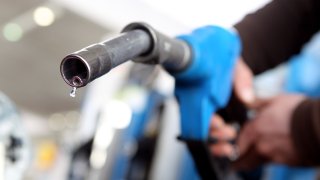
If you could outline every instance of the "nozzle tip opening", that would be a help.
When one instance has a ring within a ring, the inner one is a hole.
[[[74,55],[67,55],[62,61],[60,67],[61,74],[65,82],[69,85],[73,87],[82,87],[86,85],[87,84],[90,77],[89,76],[89,67],[87,63],[81,57]]]

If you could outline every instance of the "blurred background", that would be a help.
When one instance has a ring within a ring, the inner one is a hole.
[[[180,1],[161,1],[155,0],[151,1],[137,0],[133,1],[127,0],[114,1],[108,0],[83,1],[73,0],[65,1],[61,0],[45,1],[36,0],[18,1],[2,0],[0,6],[1,14],[0,21],[2,29],[0,39],[1,49],[0,89],[16,103],[20,110],[27,114],[34,115],[40,118],[46,119],[56,112],[79,110],[81,98],[84,93],[80,92],[78,98],[69,98],[69,89],[62,80],[59,71],[59,64],[65,55],[78,49],[116,34],[127,24],[134,21],[144,21],[150,23],[162,32],[172,35],[187,32],[193,28],[208,24],[217,24],[225,26],[230,26],[241,18],[247,13],[265,4],[267,0],[258,0],[254,1],[244,0],[240,2],[231,0],[225,1],[218,0],[212,1],[205,0],[184,2]]]
[[[3,166],[5,174],[4,179],[46,179],[125,179],[122,174],[129,174],[137,179],[184,179],[181,174],[182,170],[178,168],[184,160],[182,147],[175,141],[178,134],[178,115],[176,111],[169,111],[177,106],[172,100],[173,81],[167,74],[156,68],[136,67],[129,63],[125,66],[117,68],[106,77],[99,79],[85,88],[80,89],[74,99],[69,96],[71,89],[62,79],[59,70],[60,63],[63,57],[68,54],[89,45],[111,37],[119,33],[122,28],[130,22],[139,21],[147,22],[163,33],[173,36],[189,32],[195,28],[210,24],[217,24],[228,28],[241,19],[248,13],[252,12],[270,1],[268,0],[191,0],[187,1],[151,0],[55,0],[48,1],[35,0],[1,0],[0,5],[0,26],[1,30],[0,41],[0,91],[8,98],[3,98],[3,106],[15,107],[12,126],[3,137],[9,138],[3,144],[17,144],[21,151],[14,156],[17,160]],[[271,96],[286,89],[292,90],[284,83],[291,71],[290,67],[281,66],[256,80],[257,91],[262,96]],[[138,122],[146,111],[149,102],[155,102],[152,110],[159,110],[164,105],[170,110],[148,117],[148,122],[142,127],[133,127],[134,122]],[[144,77],[129,76],[137,70],[146,76],[152,72],[156,76],[145,79],[149,84],[139,83]],[[176,163],[176,167],[169,171],[165,163],[160,160],[170,158]],[[124,116],[109,117],[112,107],[120,107],[121,111],[113,110]],[[176,119],[176,126],[164,120],[160,124],[153,119]],[[154,144],[153,138],[157,138],[162,147],[171,147],[170,152]],[[151,151],[152,157],[140,159],[141,154]],[[108,150],[108,154],[100,154],[101,146]],[[129,157],[138,161],[134,163],[127,163]],[[119,148],[124,151],[125,155],[116,153]],[[118,124],[112,124],[110,119],[117,119]],[[262,86],[266,82],[275,86]],[[16,139],[21,140],[23,144],[15,143]],[[137,139],[131,140],[128,135],[132,135]],[[150,159],[158,162],[149,164]],[[127,133],[131,127],[133,134]],[[0,162],[0,175],[3,168]],[[148,150],[138,148],[142,145]],[[143,172],[138,175],[131,172]],[[6,149],[6,156],[11,153]],[[166,132],[158,126],[165,127]],[[18,166],[13,162],[21,162]],[[292,67],[299,66],[296,62]],[[0,142],[0,157],[2,152]],[[107,134],[101,132],[112,132]]]

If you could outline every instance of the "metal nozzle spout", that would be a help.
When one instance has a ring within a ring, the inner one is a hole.
[[[147,33],[141,30],[135,30],[123,33],[116,37],[110,40],[89,46],[81,50],[71,54],[65,57],[62,61],[60,67],[61,74],[63,78],[67,84],[73,87],[82,87],[86,85],[95,79],[105,74],[115,67],[125,62],[142,54],[147,52],[151,46],[151,39]]]
[[[143,23],[132,23],[125,27],[122,34],[112,39],[100,43],[94,44],[71,54],[65,57],[62,61],[60,67],[61,74],[65,82],[69,85],[77,88],[85,86],[95,79],[109,72],[113,68],[127,61],[131,60],[138,62],[149,64],[161,64],[170,72],[176,72],[185,69],[191,61],[191,50],[187,44],[187,43],[177,39],[169,38],[153,29],[151,26]]]

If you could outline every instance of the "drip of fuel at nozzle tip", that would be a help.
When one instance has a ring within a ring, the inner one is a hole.
[[[75,86],[82,85],[83,83],[83,82],[79,76],[74,76],[72,79],[72,84]],[[73,87],[70,93],[70,96],[74,98],[76,95],[76,93],[77,87]]]
[[[70,93],[70,96],[74,98],[76,96],[76,92],[77,88],[75,87],[73,87]]]

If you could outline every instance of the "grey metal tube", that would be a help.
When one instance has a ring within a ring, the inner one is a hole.
[[[117,37],[100,43],[91,45],[85,48],[71,54],[65,57],[62,61],[60,67],[61,74],[63,78],[67,84],[73,87],[82,87],[86,85],[90,82],[99,77],[105,74],[115,67],[131,59],[143,54],[147,53],[152,46],[152,42],[151,38],[148,33],[142,30],[135,30],[127,32],[121,34]]]
[[[73,87],[83,87],[95,79],[105,74],[115,67],[129,60],[134,60],[132,61],[148,64],[160,64],[164,66],[166,70],[172,73],[183,71],[188,67],[192,59],[192,53],[191,49],[187,43],[181,40],[173,38],[170,38],[160,33],[147,24],[143,23],[132,23],[123,28],[123,33],[113,39],[102,42],[103,43],[94,44],[67,56],[62,61],[60,67],[61,75],[67,84]]]

